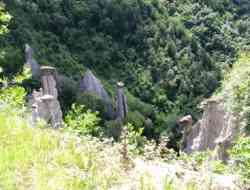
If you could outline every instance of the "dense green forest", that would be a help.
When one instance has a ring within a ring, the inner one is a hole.
[[[201,0],[197,1],[191,0],[166,1],[152,0],[85,0],[81,1],[73,0],[41,0],[37,1],[25,0],[5,0],[6,9],[12,17],[9,26],[9,33],[1,37],[1,48],[5,53],[5,57],[0,60],[4,75],[10,77],[21,71],[24,63],[24,44],[29,43],[35,50],[35,55],[40,65],[54,65],[60,72],[69,77],[61,95],[61,101],[66,114],[72,103],[76,102],[76,86],[87,68],[95,72],[107,87],[110,94],[114,94],[115,83],[120,80],[124,81],[129,94],[130,113],[131,117],[129,121],[142,127],[148,117],[154,122],[154,129],[149,131],[149,136],[157,136],[177,128],[175,122],[178,117],[190,113],[196,120],[199,116],[198,105],[204,98],[208,98],[220,84],[223,74],[229,70],[236,60],[239,48],[246,48],[249,43],[249,15],[250,3],[246,0],[227,0],[211,1]],[[93,104],[89,105],[91,109],[98,107]]]
[[[60,73],[68,77],[63,87],[60,97],[65,116],[73,103],[87,104],[88,108],[102,112],[100,102],[93,98],[89,104],[89,98],[78,97],[77,92],[78,84],[87,68],[93,70],[104,84],[115,102],[115,85],[117,81],[121,80],[126,84],[130,114],[128,120],[138,128],[144,127],[148,118],[153,121],[154,128],[145,130],[146,136],[155,137],[165,133],[175,140],[180,138],[180,132],[175,120],[186,114],[190,114],[196,119],[200,116],[198,106],[203,99],[209,97],[219,86],[224,74],[229,70],[237,58],[239,49],[247,49],[249,42],[249,2],[224,0],[218,1],[197,1],[185,0],[181,1],[135,0],[127,1],[123,0],[59,1],[25,1],[5,0],[5,8],[12,17],[8,26],[9,32],[1,36],[1,48],[5,55],[0,59],[0,64],[3,69],[2,75],[11,78],[17,73],[21,73],[24,62],[24,44],[29,43],[35,50],[35,55],[39,64],[55,66]],[[115,125],[115,123],[102,121],[107,127]]]
[[[62,0],[1,0],[0,6],[0,189],[8,190],[23,189],[88,189],[110,189],[114,190],[123,188],[147,190],[162,189],[154,178],[160,178],[165,169],[165,175],[161,182],[164,190],[182,189],[187,190],[199,190],[216,189],[215,180],[231,182],[230,176],[236,177],[236,186],[230,186],[234,190],[244,190],[249,188],[250,180],[250,93],[250,0]],[[223,111],[225,118],[209,118],[207,124],[213,120],[225,120],[229,129],[231,120],[236,120],[237,133],[231,143],[227,153],[230,159],[227,163],[214,158],[219,153],[221,142],[213,149],[187,155],[180,147],[186,131],[178,121],[185,115],[191,116],[194,127],[203,117],[204,103],[210,102],[225,106]],[[34,57],[40,65],[53,66],[58,71],[56,79],[64,126],[56,130],[52,129],[50,124],[39,120],[34,127],[31,119],[35,106],[29,102],[33,90],[41,88],[41,80],[34,77],[24,68],[26,43],[34,49]],[[121,81],[125,84],[125,95],[128,106],[128,112],[122,123],[113,116],[107,116],[107,110],[102,100],[94,94],[80,92],[80,84],[89,69],[100,80],[110,97],[112,111],[117,111],[118,87],[116,82]],[[192,175],[196,180],[184,178]]]

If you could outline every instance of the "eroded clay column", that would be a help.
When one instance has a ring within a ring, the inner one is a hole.
[[[41,68],[42,75],[41,79],[43,91],[43,96],[40,98],[44,104],[45,111],[47,112],[48,116],[48,122],[50,122],[52,126],[52,127],[57,128],[61,126],[63,122],[62,117],[62,113],[59,101],[57,100],[58,94],[56,84],[56,71],[54,67],[44,66],[42,67]]]
[[[125,95],[124,92],[124,83],[120,82],[118,82],[117,85],[117,104],[116,115],[116,119],[120,120],[121,121],[125,121],[123,120],[127,117],[128,111],[127,100]]]
[[[58,96],[58,94],[56,84],[56,71],[54,67],[46,66],[42,66],[41,69],[42,75],[41,79],[43,91],[44,95],[51,95],[55,98],[59,97]]]

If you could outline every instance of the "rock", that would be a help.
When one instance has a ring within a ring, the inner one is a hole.
[[[101,98],[101,99],[105,105],[106,114],[108,118],[112,118],[113,116],[112,104],[110,98],[108,94],[101,83],[100,80],[99,81],[89,69],[85,74],[83,79],[81,80],[80,85],[80,92],[87,92],[96,94],[97,96]]]
[[[34,127],[39,119],[43,119],[44,120],[52,125],[52,127],[57,128],[62,125],[63,122],[62,117],[62,113],[59,101],[57,100],[58,94],[56,84],[56,72],[54,68],[52,67],[43,66],[42,68],[41,66],[41,79],[42,87],[39,91],[33,90],[32,96],[29,101],[30,104],[32,108],[32,124]]]
[[[184,127],[183,132],[183,136],[181,142],[181,148],[180,146],[181,150],[182,150],[186,148],[188,144],[190,136],[193,138],[194,138],[194,135],[190,135],[193,133],[192,127],[193,121],[193,119],[191,115],[188,115],[183,117],[178,121],[179,125],[180,125]]]
[[[42,76],[41,77],[41,81],[43,89],[44,96],[45,95],[52,95],[56,100],[58,96],[57,87],[56,81],[57,79],[57,75],[56,71],[54,67],[46,66],[42,66],[41,69]]]
[[[184,151],[190,153],[196,151],[204,151],[208,149],[217,151],[216,158],[223,160],[227,160],[227,154],[226,152],[231,145],[236,135],[236,120],[234,116],[231,112],[227,111],[223,102],[219,100],[208,100],[205,104],[204,111],[202,119],[195,124],[187,135],[185,140],[185,144]]]
[[[145,122],[145,127],[148,129],[152,129],[154,125],[152,120],[149,118],[147,118]]]
[[[124,84],[122,82],[118,82],[117,85],[117,101],[116,118],[117,120],[124,121],[124,120],[127,116],[128,112],[127,99],[124,93]]]
[[[41,74],[40,71],[41,73],[40,67],[38,63],[34,57],[33,56],[33,49],[27,44],[25,44],[25,60],[26,58],[25,66],[30,69],[32,73],[32,77],[36,79],[40,79],[39,78]]]
[[[193,124],[193,120],[191,115],[189,115],[182,117],[178,122],[179,124],[184,125],[192,125]]]

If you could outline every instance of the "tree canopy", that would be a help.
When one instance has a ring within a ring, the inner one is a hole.
[[[43,0],[36,1],[31,0],[4,0],[7,9],[13,17],[9,27],[10,31],[7,37],[1,40],[6,46],[7,60],[0,65],[4,65],[6,74],[11,74],[20,70],[23,63],[23,47],[26,42],[36,49],[36,56],[40,64],[47,64],[56,66],[60,72],[78,81],[85,69],[90,68],[104,81],[112,85],[118,80],[123,80],[130,93],[145,103],[153,105],[155,114],[150,116],[161,131],[179,115],[190,114],[197,118],[198,111],[197,106],[202,99],[209,97],[220,84],[224,71],[230,68],[237,56],[237,49],[249,43],[249,21],[248,17],[250,4],[248,0],[214,0],[210,1],[202,0],[183,0],[171,1],[149,0]]]

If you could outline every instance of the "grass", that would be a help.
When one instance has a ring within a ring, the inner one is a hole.
[[[0,111],[0,189],[9,190],[26,190],[30,189],[43,190],[57,190],[65,189],[69,190],[86,189],[108,189],[113,185],[119,183],[122,179],[123,174],[120,163],[118,148],[115,146],[106,145],[98,140],[88,137],[81,138],[69,133],[62,132],[49,129],[29,128],[28,120],[19,116],[13,111],[4,111]]]
[[[3,190],[93,190],[105,190],[109,189],[116,190],[114,187],[118,190],[122,185],[130,189],[147,190],[158,190],[160,186],[158,177],[148,169],[156,167],[152,164],[148,164],[146,160],[138,169],[138,171],[142,171],[146,168],[145,172],[141,173],[136,170],[126,171],[123,165],[120,152],[121,148],[119,144],[112,145],[108,142],[102,142],[95,138],[86,136],[82,137],[77,136],[64,130],[55,130],[47,128],[30,128],[28,120],[24,113],[17,112],[15,109],[4,108],[0,108],[0,189]],[[175,180],[166,177],[162,185],[164,190],[173,190],[181,187],[185,190],[198,190],[196,183],[191,181],[182,185],[183,181],[176,176]],[[157,166],[156,169],[162,169]],[[134,184],[133,188],[130,184]]]
[[[47,128],[45,124],[38,125],[41,127],[33,128],[29,125],[29,118],[23,102],[23,97],[25,97],[25,92],[19,88],[15,88],[6,90],[0,92],[0,190],[104,190],[110,189],[115,190],[125,189],[154,190],[162,189],[167,190],[183,189],[184,190],[212,189],[210,184],[213,175],[212,171],[203,166],[206,160],[206,154],[193,155],[189,157],[179,157],[178,160],[175,156],[165,155],[172,157],[176,164],[172,165],[163,162],[154,147],[152,150],[153,154],[152,161],[148,161],[145,156],[132,155],[133,166],[127,171],[122,161],[121,144],[102,141],[92,137],[84,136],[80,137],[64,129],[58,130]],[[214,163],[214,172],[221,173],[225,173],[225,167],[220,163]],[[200,170],[195,172],[189,167],[189,172],[185,167],[193,165],[193,160],[198,165],[202,166]],[[184,180],[182,177],[190,174],[192,178]],[[147,153],[154,145],[148,144]],[[160,162],[153,162],[154,158]],[[173,170],[173,166],[179,166]]]
[[[238,60],[234,65],[232,71],[231,69],[229,73],[225,74],[225,78],[223,81],[221,86],[217,91],[214,96],[214,98],[219,98],[219,99],[223,98],[229,111],[238,112],[243,112],[246,96],[247,96],[250,83],[250,54],[249,52],[245,52],[240,55],[240,56]]]

